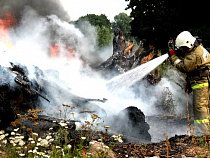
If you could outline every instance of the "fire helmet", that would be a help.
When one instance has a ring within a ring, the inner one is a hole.
[[[191,48],[193,46],[196,39],[196,38],[192,36],[190,32],[186,31],[181,32],[178,36],[177,36],[175,44],[177,48],[180,48],[181,46],[185,46],[189,48]]]

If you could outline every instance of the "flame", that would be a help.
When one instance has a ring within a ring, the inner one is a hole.
[[[69,62],[74,61],[78,62],[83,66],[84,66],[84,62],[80,59],[79,55],[77,54],[75,50],[70,47],[69,44],[64,45],[66,46],[61,46],[53,45],[55,46],[50,46],[50,57],[51,59],[55,59],[62,58]]]
[[[55,45],[50,47],[50,52],[51,58],[55,59],[57,56],[58,50],[58,46]]]
[[[67,56],[67,60],[70,61],[68,60],[72,60],[79,57],[77,55],[76,53],[73,49],[69,48],[68,49],[68,50],[66,54]]]
[[[66,49],[63,49],[56,45],[50,47],[50,57],[53,59],[57,58],[61,58],[63,57],[67,59],[68,61],[76,59],[79,59],[78,55],[76,54],[75,50],[71,49],[67,43],[66,45]]]
[[[5,44],[8,48],[12,48],[13,46],[11,42],[10,43],[9,35],[9,31],[8,29],[13,27],[14,25],[17,21],[14,17],[12,13],[7,13],[5,17],[0,17],[0,42]]]

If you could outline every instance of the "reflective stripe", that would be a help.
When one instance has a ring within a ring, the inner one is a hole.
[[[197,124],[205,123],[209,123],[209,119],[204,119],[202,120],[194,120],[194,123]]]
[[[178,59],[174,62],[174,66],[175,66],[180,62],[183,60]]]
[[[195,89],[209,86],[209,85],[208,81],[207,83],[198,84],[191,87],[193,89]]]

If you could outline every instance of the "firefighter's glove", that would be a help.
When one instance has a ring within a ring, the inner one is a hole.
[[[170,58],[171,57],[176,54],[175,51],[175,49],[170,49],[168,55],[169,53]]]

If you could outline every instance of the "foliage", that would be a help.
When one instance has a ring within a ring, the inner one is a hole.
[[[156,48],[162,48],[167,47],[167,42],[170,36],[174,38],[181,32],[185,30],[190,30],[195,37],[197,35],[204,39],[204,45],[207,45],[210,40],[209,24],[208,21],[210,20],[210,16],[207,12],[208,10],[207,6],[202,3],[197,3],[187,2],[183,3],[183,1],[179,0],[175,1],[171,1],[159,0],[160,1],[152,0],[124,0],[129,2],[127,9],[132,9],[131,15],[132,20],[131,25],[132,30],[131,32],[133,36],[136,36],[142,39],[147,39],[148,43],[155,44]]]
[[[129,38],[131,30],[131,27],[130,22],[133,20],[125,13],[120,13],[114,17],[114,22],[112,23],[112,27],[113,29],[118,28],[122,29],[121,30],[121,31],[126,38],[126,39]]]
[[[99,49],[104,47],[110,44],[111,40],[113,36],[112,34],[111,23],[106,16],[106,15],[103,14],[99,15],[92,14],[88,14],[85,16],[80,17],[76,22],[75,22],[77,26],[81,21],[88,21],[91,25],[95,27],[98,39],[98,45]]]
[[[111,29],[120,28],[121,30],[121,31],[126,38],[129,38],[131,29],[130,22],[131,22],[131,18],[126,14],[124,13],[120,13],[114,17],[114,22],[112,23],[107,19],[106,15],[103,14],[99,15],[92,14],[88,14],[85,16],[80,17],[75,23],[83,32],[87,33],[87,28],[83,26],[79,25],[81,24],[81,22],[87,21],[95,28],[97,36],[97,41],[99,49],[109,45],[112,41],[113,35],[113,30]],[[85,25],[87,25],[86,23]]]
[[[111,33],[111,30],[109,28],[102,26],[103,27],[98,26],[94,27],[96,28],[98,39],[98,44],[99,48],[102,48],[109,45],[113,36]]]
[[[80,17],[77,21],[82,21],[86,20],[90,22],[90,24],[94,26],[105,27],[109,28],[111,27],[111,23],[108,19],[106,15],[103,14],[99,15],[92,14],[88,14],[85,16]]]

